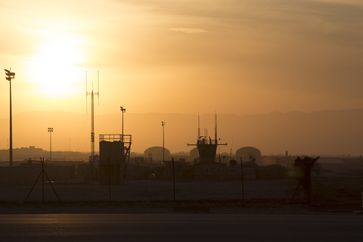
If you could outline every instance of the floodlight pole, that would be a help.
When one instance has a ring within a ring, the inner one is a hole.
[[[12,91],[11,84],[11,80],[10,78],[9,85],[10,102],[10,131],[9,136],[10,134],[9,142],[10,140],[9,149],[9,165],[12,166],[13,166],[13,145],[12,124]]]
[[[13,148],[12,129],[12,95],[11,80],[15,78],[15,73],[10,70],[4,69],[5,70],[6,80],[10,81],[9,82],[9,90],[10,106],[10,110],[9,108],[10,114],[10,123],[9,130],[10,128],[9,136],[10,134],[9,141],[9,166],[13,166]]]
[[[121,140],[123,144],[124,141],[124,113],[126,112],[126,108],[125,108],[122,106],[120,106],[120,108],[122,115],[122,128],[121,133],[122,131],[121,136]]]
[[[162,150],[163,148],[162,153],[162,160],[164,164],[165,160],[165,126],[166,122],[164,121],[161,122],[162,128],[162,140],[163,138],[162,146]]]
[[[50,161],[52,161],[52,136],[53,128],[51,127],[49,127],[48,130],[50,137]]]

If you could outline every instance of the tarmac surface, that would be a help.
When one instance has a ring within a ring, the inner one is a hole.
[[[340,241],[363,241],[363,216],[352,214],[331,214],[327,213],[321,214],[227,214],[182,214],[169,213],[165,214],[4,214],[0,215],[0,241],[85,241],[89,242],[96,241],[216,241],[277,241],[281,242],[294,241],[327,241],[331,242]]]

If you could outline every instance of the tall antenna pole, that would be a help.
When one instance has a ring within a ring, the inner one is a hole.
[[[163,164],[165,161],[165,126],[166,122],[164,121],[161,122],[162,128],[162,140],[163,138],[162,146],[163,151],[162,149],[162,154]]]
[[[217,119],[217,113],[215,113],[215,141],[217,145],[218,143],[218,134]]]
[[[92,88],[90,92],[89,93],[87,89],[86,92],[86,96],[90,95],[91,99],[91,154],[90,161],[92,165],[94,165],[95,159],[94,160],[95,154],[95,140],[94,121],[94,95],[99,96],[99,91],[95,92],[94,93],[93,85],[93,81],[92,84]],[[98,80],[99,82],[99,72],[97,75]],[[87,71],[86,73],[86,84],[87,82]],[[87,85],[86,86],[87,88]]]
[[[198,140],[201,136],[200,129],[200,116],[198,112],[198,138],[197,136]]]
[[[91,158],[92,164],[94,164],[94,160],[95,146],[95,141],[94,124],[94,92],[92,87],[91,96]]]

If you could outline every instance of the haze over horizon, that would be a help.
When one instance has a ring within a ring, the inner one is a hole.
[[[187,150],[186,143],[195,141],[195,118],[197,113],[206,114],[217,113],[241,116],[238,120],[222,117],[220,121],[222,138],[232,145],[233,149],[243,145],[255,145],[265,153],[282,153],[286,150],[297,153],[362,154],[361,112],[363,105],[363,2],[358,0],[277,0],[273,1],[263,0],[183,0],[103,0],[85,1],[55,0],[16,1],[4,0],[0,2],[0,32],[3,37],[0,47],[0,61],[2,68],[11,68],[17,74],[13,82],[14,140],[15,147],[35,145],[46,149],[48,140],[46,130],[48,126],[54,126],[59,149],[66,150],[70,143],[74,150],[88,151],[89,118],[86,114],[85,71],[88,71],[89,89],[92,83],[97,90],[97,71],[100,70],[100,100],[96,107],[96,133],[119,132],[120,113],[119,106],[125,106],[127,110],[126,129],[135,136],[135,150],[140,151],[149,146],[160,144],[160,120],[167,119],[171,151]],[[9,103],[8,96],[8,82],[3,79],[0,83],[0,148],[7,148]],[[354,110],[345,114],[319,115],[321,110]],[[289,118],[279,119],[269,113],[280,112]],[[174,119],[172,114],[188,114],[180,120]],[[39,117],[28,117],[25,113],[38,113]],[[295,111],[306,113],[302,115],[288,114]],[[257,116],[257,121],[244,116]],[[209,132],[213,129],[209,118]]]
[[[245,146],[257,146],[265,155],[278,154],[283,154],[287,149],[291,155],[326,155],[345,156],[349,155],[358,156],[362,155],[363,139],[363,130],[360,126],[363,122],[363,109],[352,110],[329,111],[306,113],[300,112],[278,113],[270,113],[254,115],[218,114],[219,135],[223,142],[227,142],[228,146],[220,148],[220,152],[234,152],[239,148]],[[31,144],[49,151],[49,135],[46,128],[50,126],[54,128],[53,139],[53,150],[62,151],[77,151],[90,152],[90,132],[89,128],[90,120],[89,114],[82,114],[62,112],[31,112],[14,115],[14,147],[27,147]],[[141,153],[148,147],[162,145],[161,120],[166,120],[166,147],[172,152],[188,152],[194,147],[188,147],[186,143],[195,143],[197,135],[197,114],[132,113],[125,113],[125,132],[133,134],[133,142],[132,151]],[[117,114],[97,114],[95,128],[97,140],[100,133],[120,133],[121,125],[121,113]],[[204,135],[204,128],[208,129],[208,136],[214,136],[214,114],[201,114],[201,130]],[[8,149],[8,129],[4,124],[0,129],[0,149]],[[8,120],[0,119],[0,123],[7,124]],[[30,129],[28,123],[32,124]],[[339,129],[335,127],[344,127]]]

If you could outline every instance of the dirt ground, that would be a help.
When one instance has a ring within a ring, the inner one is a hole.
[[[172,183],[167,181],[161,181],[147,180],[145,181],[131,181],[123,185],[116,185],[109,187],[105,185],[93,184],[61,184],[55,183],[53,184],[58,194],[63,202],[84,202],[109,201],[109,194],[111,193],[111,200],[124,202],[129,201],[153,202],[158,201],[169,201],[173,199],[173,190]],[[363,177],[329,177],[320,176],[313,178],[313,206],[324,209],[357,209],[362,208],[362,201],[363,181]],[[202,181],[176,182],[176,199],[179,201],[200,201],[204,200],[217,201],[239,201],[242,197],[242,187],[239,181],[222,182]],[[296,182],[292,179],[285,179],[283,180],[249,180],[245,182],[244,191],[244,198],[249,206],[253,206],[257,203],[274,206],[279,203],[283,206],[288,203],[298,203],[300,200],[291,200],[291,196],[296,187]],[[31,186],[17,185],[0,185],[0,202],[12,202],[19,203],[23,202],[27,194],[30,190]],[[29,198],[29,202],[41,201],[41,185],[38,184]],[[50,186],[46,183],[45,190],[45,199],[48,201],[57,201]]]
[[[125,184],[109,186],[105,185],[76,182],[57,182],[52,183],[63,203],[98,203],[109,202],[111,194],[111,201],[127,204],[128,202],[144,204],[162,202],[167,203],[173,200],[173,186],[171,181],[152,180],[139,180],[129,181]],[[321,164],[319,173],[313,173],[312,184],[312,207],[319,209],[338,210],[357,210],[362,209],[363,175],[363,165],[361,161],[339,161]],[[246,180],[244,184],[244,205],[252,207],[285,207],[291,204],[303,203],[303,199],[291,199],[298,182],[292,177],[287,179]],[[183,181],[176,179],[176,200],[190,202],[212,201],[222,205],[229,205],[240,202],[242,198],[242,189],[241,182],[237,180],[233,181]],[[26,185],[5,185],[3,182],[0,186],[0,204],[21,204],[25,199],[32,186],[32,182]],[[41,184],[37,184],[28,201],[33,202],[41,201]],[[48,182],[45,186],[45,200],[51,202],[57,200]]]
[[[237,181],[231,182],[196,181],[194,182],[176,182],[176,198],[179,200],[222,200],[241,199],[242,193],[241,183]],[[168,200],[172,199],[173,189],[171,182],[150,180],[148,181],[131,181],[123,185],[114,185],[110,187],[111,191],[112,200],[119,201],[147,201]],[[55,189],[63,201],[101,201],[109,199],[109,188],[107,185],[91,184],[60,184],[54,183]],[[268,198],[288,198],[288,191],[294,187],[294,181],[290,180],[283,180],[261,181],[245,181],[245,199]],[[27,194],[30,190],[31,186],[17,185],[0,185],[0,201],[11,201],[18,202],[23,201]],[[31,195],[29,201],[41,200],[41,185],[38,184]],[[56,200],[48,183],[45,188],[46,199],[51,200]]]
[[[315,202],[321,204],[321,206],[336,208],[358,208],[362,209],[362,205],[363,181],[363,177],[315,177],[313,184],[313,190],[314,198]]]

